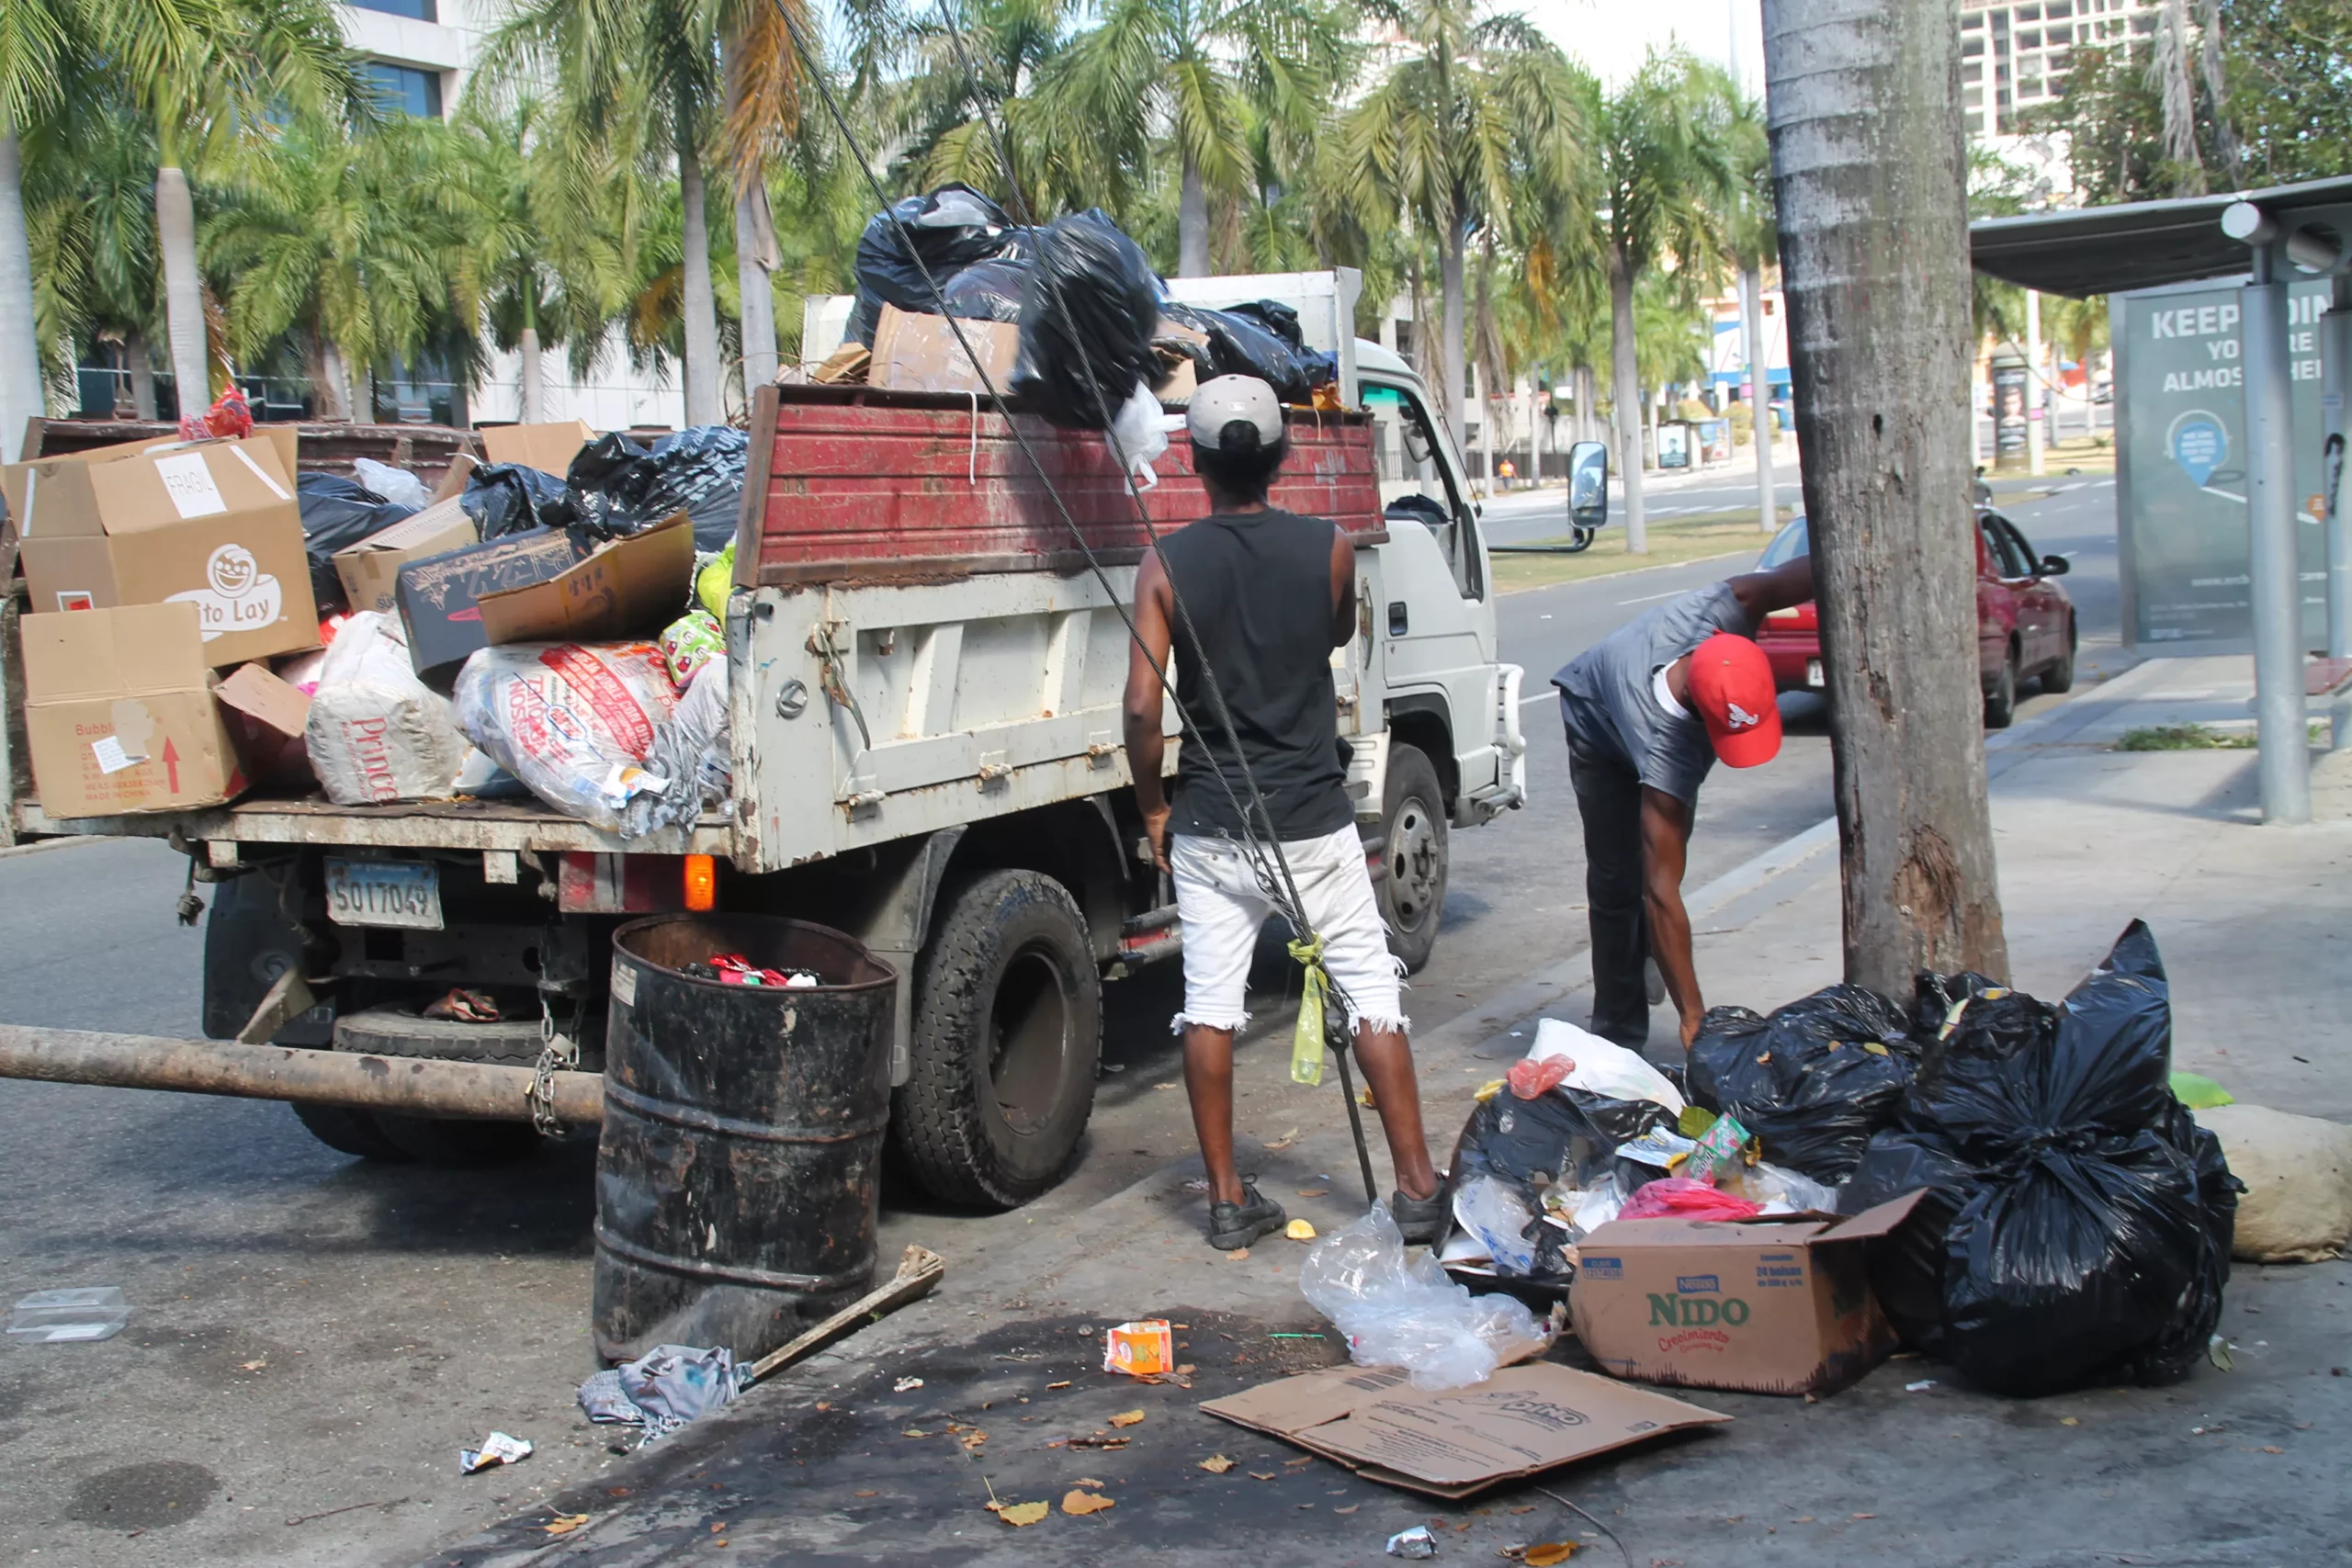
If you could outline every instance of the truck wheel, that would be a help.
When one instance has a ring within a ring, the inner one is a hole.
[[[514,1162],[536,1152],[543,1140],[534,1126],[526,1122],[411,1116],[404,1114],[379,1112],[373,1117],[389,1141],[409,1157],[430,1166],[456,1168],[480,1168]]]
[[[295,1103],[289,1107],[306,1130],[321,1142],[339,1153],[384,1163],[406,1163],[413,1157],[388,1136],[371,1112],[341,1106]]]
[[[1449,840],[1442,786],[1433,765],[1419,749],[1402,744],[1392,747],[1385,773],[1380,845],[1385,874],[1376,885],[1380,910],[1388,931],[1390,951],[1413,973],[1426,965],[1435,948],[1448,878]]]
[[[1101,1047],[1101,985],[1084,919],[1069,894],[1053,878],[1027,870],[987,873],[960,890],[940,911],[915,972],[910,1079],[893,1093],[895,1138],[921,1184],[936,1198],[978,1207],[1010,1208],[1043,1193],[1057,1184],[1090,1119]]]

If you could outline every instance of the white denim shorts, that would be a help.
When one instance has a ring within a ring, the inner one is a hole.
[[[1169,855],[1182,925],[1186,993],[1184,1010],[1171,1021],[1178,1032],[1189,1023],[1236,1031],[1247,1023],[1246,984],[1261,928],[1279,906],[1259,884],[1255,863],[1241,844],[1216,836],[1173,835]],[[1324,964],[1347,1001],[1350,1026],[1369,1022],[1377,1030],[1403,1032],[1407,1027],[1400,998],[1402,965],[1389,953],[1358,831],[1351,823],[1328,835],[1282,845],[1307,919],[1324,941]]]

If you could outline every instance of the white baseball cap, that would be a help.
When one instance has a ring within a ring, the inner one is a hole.
[[[1200,384],[1192,395],[1187,412],[1187,430],[1194,446],[1211,450],[1220,450],[1225,428],[1236,420],[1248,423],[1256,428],[1261,448],[1272,448],[1282,440],[1284,429],[1283,407],[1270,385],[1261,378],[1240,375],[1225,375]]]

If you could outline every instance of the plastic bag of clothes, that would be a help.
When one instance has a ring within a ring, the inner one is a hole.
[[[1689,1081],[1693,1101],[1708,1110],[1732,1116],[1759,1139],[1765,1156],[1820,1181],[1835,1184],[1849,1176],[1872,1134],[1892,1124],[1916,1065],[1909,1017],[1894,1000],[1841,982],[1775,1010],[1768,1019],[1736,1006],[1710,1009],[1689,1054]]]
[[[1843,1196],[1848,1213],[1920,1184],[1940,1201],[1923,1207],[1913,1227],[1937,1241],[1883,1252],[1874,1268],[1883,1303],[1905,1336],[1995,1392],[2031,1395],[2115,1377],[2155,1383],[2182,1377],[2204,1350],[2220,1314],[2240,1184],[2229,1174],[2217,1140],[2172,1096],[2168,988],[2152,935],[2135,920],[2099,968],[2055,1009],[1998,987],[1982,987],[1938,1029],[1894,1128],[1873,1138]]]
[[[332,473],[304,472],[297,477],[296,491],[314,602],[322,617],[350,608],[347,596],[332,558],[334,554],[414,514],[421,508],[391,501],[350,478]]]
[[[1307,404],[1316,387],[1337,378],[1334,357],[1305,349],[1297,340],[1296,312],[1273,301],[1228,310],[1214,310],[1171,303],[1165,307],[1166,319],[1203,333],[1208,338],[1208,354],[1215,375],[1246,374],[1267,381],[1284,403]],[[1285,319],[1293,337],[1288,340],[1267,323]]]
[[[350,615],[325,651],[305,725],[305,749],[323,793],[338,806],[375,805],[448,794],[469,749],[458,729],[450,702],[418,680],[397,618],[372,611]]]
[[[570,464],[565,481],[582,525],[598,539],[621,537],[647,528],[683,510],[689,514],[698,550],[716,551],[734,540],[750,442],[745,433],[724,425],[694,426],[659,438],[650,449],[620,432],[610,433],[582,448]]]
[[[635,838],[660,825],[678,807],[664,803],[673,790],[683,800],[693,785],[651,763],[658,739],[678,710],[678,695],[661,662],[660,649],[649,642],[585,644],[524,643],[481,649],[469,656],[458,676],[453,698],[459,728],[485,754],[524,782],[545,804],[611,833]]]
[[[1502,1294],[1476,1297],[1445,1276],[1428,1251],[1408,1258],[1401,1235],[1384,1205],[1375,1204],[1365,1217],[1317,1241],[1302,1268],[1301,1287],[1309,1303],[1333,1323],[1347,1339],[1351,1359],[1360,1366],[1405,1369],[1419,1388],[1445,1390],[1483,1382],[1501,1364],[1544,1348],[1549,1337],[1524,1304]]]
[[[1160,316],[1158,278],[1137,244],[1099,211],[1062,218],[1040,232],[1023,298],[1014,389],[1056,422],[1085,429],[1103,430],[1141,385],[1156,386],[1166,374],[1151,342]]]
[[[856,248],[857,296],[845,336],[870,348],[884,302],[910,311],[935,313],[938,306],[924,277],[925,268],[941,286],[969,265],[1001,254],[1017,232],[1000,207],[985,195],[961,183],[943,186],[926,195],[904,198],[868,221]]]
[[[576,499],[563,479],[522,463],[479,466],[469,472],[460,501],[461,507],[477,525],[482,541],[541,526],[562,529],[580,519]]]

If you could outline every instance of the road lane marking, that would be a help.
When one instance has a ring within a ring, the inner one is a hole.
[[[1617,602],[1618,608],[1653,602],[1676,595],[1690,591],[1679,589],[1649,595]]]

